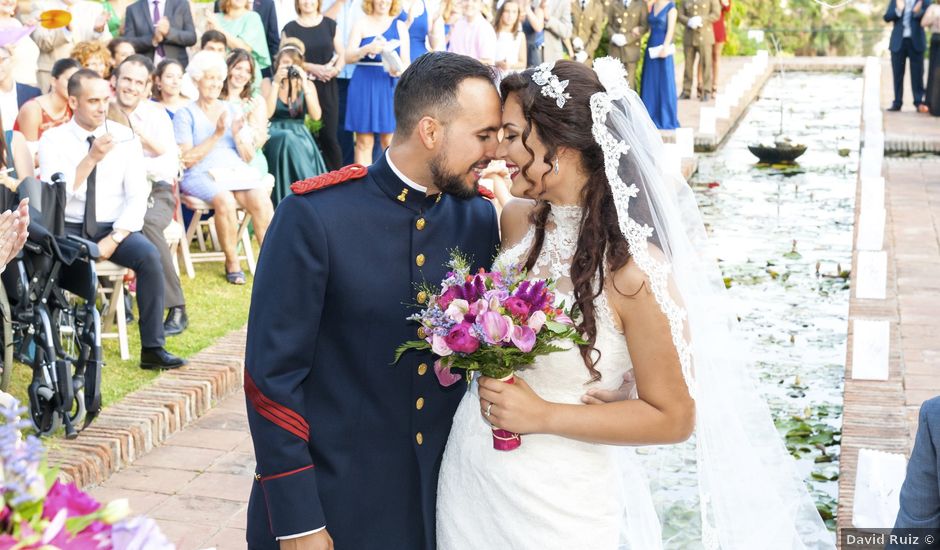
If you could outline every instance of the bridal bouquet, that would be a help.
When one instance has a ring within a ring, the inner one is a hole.
[[[441,385],[450,386],[462,378],[451,369],[463,369],[468,379],[473,371],[511,383],[515,370],[533,363],[537,356],[563,350],[554,342],[565,339],[578,343],[584,343],[574,326],[571,311],[555,306],[554,281],[526,278],[526,272],[517,265],[499,267],[489,272],[470,273],[469,262],[455,251],[448,265],[449,270],[438,291],[427,289],[421,291],[428,296],[427,307],[407,319],[419,322],[424,339],[404,343],[397,349],[395,362],[408,350],[430,350],[439,357],[433,366]],[[513,450],[521,444],[520,435],[503,430],[493,429],[494,448],[498,450]]]
[[[56,479],[57,472],[45,465],[43,444],[33,436],[23,437],[20,430],[30,423],[19,418],[26,410],[14,405],[0,407],[0,548],[6,549],[119,550],[170,550],[175,547],[168,542],[153,520],[142,517],[128,518],[130,512],[127,500],[122,499],[103,505],[71,483],[64,483]]]

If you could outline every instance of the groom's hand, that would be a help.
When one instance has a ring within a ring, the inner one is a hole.
[[[627,400],[631,398],[631,394],[635,391],[636,386],[633,371],[632,369],[624,373],[622,385],[616,390],[610,390],[590,389],[581,399],[584,404],[600,404]]]
[[[315,533],[301,537],[280,541],[280,550],[334,550],[334,545],[332,539],[325,528]]]

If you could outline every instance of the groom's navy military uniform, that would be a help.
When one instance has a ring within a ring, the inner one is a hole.
[[[276,549],[276,539],[326,527],[338,550],[401,550],[434,549],[436,489],[439,469],[452,418],[467,385],[441,386],[433,371],[433,356],[428,352],[409,352],[393,366],[394,352],[401,343],[419,338],[419,324],[405,319],[429,298],[419,285],[439,286],[453,248],[473,258],[474,267],[489,267],[499,241],[495,208],[482,197],[464,200],[447,195],[426,196],[399,179],[384,156],[362,177],[285,199],[278,207],[261,253],[252,296],[246,355],[245,389],[257,467],[249,505],[247,538],[250,549]],[[346,167],[344,176],[334,172],[293,188],[298,193],[351,176],[362,176],[365,170]]]

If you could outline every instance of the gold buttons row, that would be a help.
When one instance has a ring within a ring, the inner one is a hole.
[[[415,405],[417,410],[422,410],[424,406],[425,402],[425,400],[423,397],[419,397],[416,401],[416,405]]]
[[[425,261],[425,256],[422,254],[418,254],[416,257],[415,262],[418,267],[420,267],[424,265]]]
[[[428,297],[427,292],[423,291],[419,291],[416,297],[418,304],[424,305]]]
[[[422,445],[424,440],[423,435],[421,432],[417,432],[415,436],[415,439],[418,445]]]
[[[416,229],[420,231],[424,229],[426,225],[426,220],[422,217],[423,218],[418,218],[416,221]]]
[[[425,363],[420,363],[417,369],[418,376],[422,376],[426,374],[428,369],[428,365]]]

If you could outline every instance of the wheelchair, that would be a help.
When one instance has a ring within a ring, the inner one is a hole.
[[[99,252],[96,243],[64,234],[65,185],[60,174],[53,174],[52,184],[40,184],[39,209],[33,208],[34,199],[31,193],[29,236],[22,252],[8,264],[2,275],[1,308],[3,319],[2,343],[4,352],[0,366],[2,387],[10,383],[14,356],[32,368],[32,378],[27,389],[30,419],[39,436],[49,436],[64,426],[66,438],[73,439],[95,419],[101,408],[101,370],[103,366],[100,335],[101,320],[96,305],[98,278],[94,267]]]

